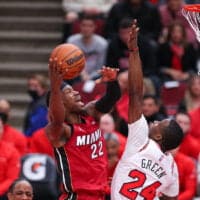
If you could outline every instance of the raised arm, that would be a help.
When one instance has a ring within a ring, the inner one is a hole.
[[[63,80],[62,77],[62,73],[64,73],[65,72],[61,72],[55,58],[53,61],[52,58],[49,62],[49,70],[50,86],[49,107],[49,123],[46,127],[46,132],[49,139],[53,146],[58,147],[58,146],[62,146],[70,136],[71,131],[70,127],[64,124],[65,115],[65,111],[64,104],[62,99],[62,95],[61,86]]]
[[[141,61],[140,59],[138,46],[137,44],[137,40],[139,28],[137,26],[137,22],[138,21],[134,20],[131,30],[130,35],[128,42],[128,46],[130,54],[129,57],[129,62],[128,79],[129,102],[128,121],[128,123],[132,123],[139,119],[141,116],[142,112],[142,108],[143,88],[143,77]]]

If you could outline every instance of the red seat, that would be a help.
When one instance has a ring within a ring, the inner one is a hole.
[[[186,88],[186,84],[184,83],[180,83],[177,87],[167,88],[167,87],[163,85],[161,88],[161,100],[168,116],[174,116],[176,114],[179,104],[182,100],[184,96]]]

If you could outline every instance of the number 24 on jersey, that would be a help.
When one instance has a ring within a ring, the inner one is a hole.
[[[142,188],[145,183],[146,179],[147,179],[146,175],[142,172],[135,169],[135,170],[130,171],[129,176],[130,177],[134,179],[133,181],[129,182],[123,184],[119,192],[120,192],[120,194],[124,196],[128,199],[132,200],[136,200],[138,195],[144,198],[144,200],[152,200],[155,198],[156,194],[156,189],[162,184],[158,181],[157,181],[145,187],[139,192],[138,192],[134,189],[137,189]]]

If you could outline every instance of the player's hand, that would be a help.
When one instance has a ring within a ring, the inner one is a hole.
[[[58,63],[57,60],[56,56],[55,58],[52,59],[51,57],[49,60],[49,75],[51,83],[51,85],[56,85],[57,83],[60,87],[62,80],[63,82],[63,77],[65,73],[66,75],[67,71],[65,70],[63,70],[61,66],[62,66],[62,63]]]
[[[119,70],[118,68],[114,68],[103,66],[102,69],[101,68],[98,72],[101,74],[101,78],[97,80],[96,79],[96,83],[104,82],[108,82],[113,81],[117,79],[117,74]]]
[[[138,49],[137,41],[138,37],[139,27],[137,25],[137,21],[138,20],[134,19],[131,29],[131,30],[128,41],[127,45],[129,50],[132,51],[136,50],[135,51]]]

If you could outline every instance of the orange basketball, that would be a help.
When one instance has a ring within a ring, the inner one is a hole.
[[[54,48],[50,56],[50,58],[54,59],[55,57],[57,58],[57,62],[60,63],[62,62],[61,70],[62,70],[69,69],[63,77],[63,79],[72,79],[78,76],[83,69],[85,65],[85,57],[83,52],[76,46],[72,44],[60,44],[62,45],[58,45],[55,49]]]

